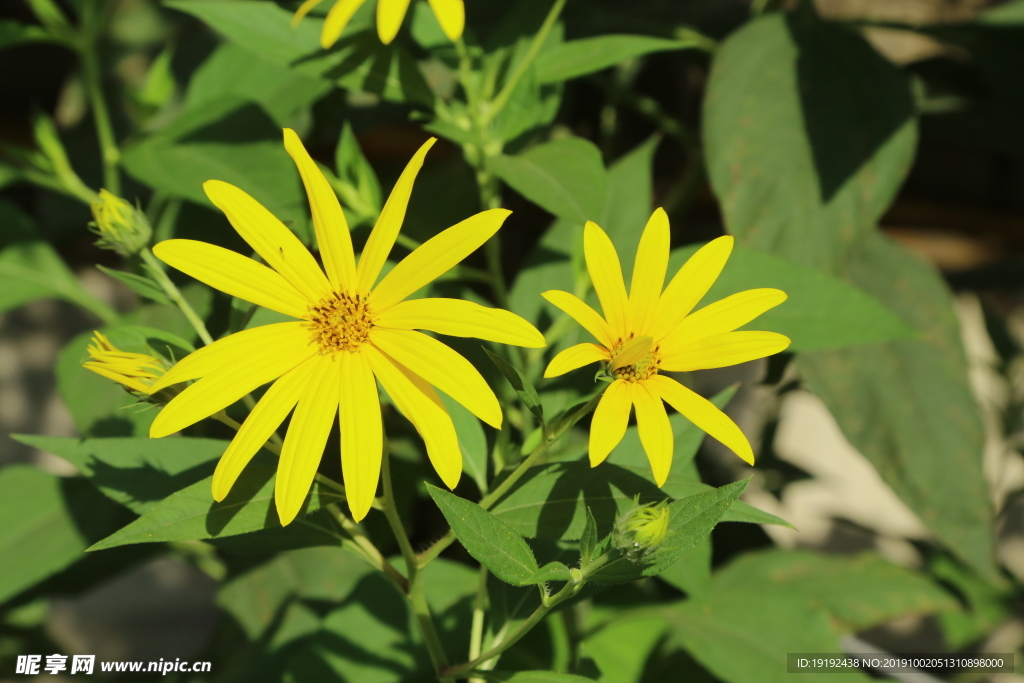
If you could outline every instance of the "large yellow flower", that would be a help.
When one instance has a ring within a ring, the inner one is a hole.
[[[364,4],[367,0],[337,0],[327,15],[321,34],[321,44],[324,49],[330,48],[339,38],[355,12]],[[378,0],[377,9],[377,27],[380,40],[385,44],[390,44],[398,34],[411,0]],[[430,5],[443,31],[450,40],[455,41],[462,35],[465,22],[465,13],[463,0],[429,0]],[[300,20],[324,0],[306,0],[295,13],[292,26],[297,25]]]
[[[377,380],[424,439],[430,460],[445,484],[454,489],[463,467],[454,426],[432,385],[463,405],[483,421],[499,429],[503,416],[497,399],[478,371],[464,358],[438,340],[415,329],[530,347],[544,347],[544,337],[528,322],[509,312],[455,299],[405,299],[453,267],[494,235],[510,212],[498,209],[481,212],[433,237],[402,260],[376,283],[404,219],[413,183],[434,138],[421,147],[400,176],[371,233],[357,265],[348,228],[337,197],[293,130],[284,130],[285,147],[299,169],[309,200],[324,270],[291,231],[248,194],[229,184],[214,180],[204,183],[205,193],[267,265],[205,242],[176,239],[157,244],[153,251],[161,260],[210,286],[244,300],[298,319],[234,333],[185,357],[152,386],[152,390],[200,377],[166,406],[152,424],[151,437],[167,436],[231,405],[260,386],[275,380],[249,415],[218,464],[213,480],[213,498],[223,500],[246,464],[294,408],[281,453],[275,487],[275,502],[282,525],[296,518],[314,478],[336,411],[340,414],[342,470],[350,510],[357,521],[366,515],[374,499],[381,463],[383,439]]]
[[[600,342],[574,345],[554,357],[543,375],[552,378],[596,361],[602,363],[603,371],[613,379],[596,408],[590,432],[589,455],[592,467],[602,462],[623,438],[631,411],[635,407],[639,435],[659,487],[667,480],[673,456],[673,434],[663,400],[752,465],[754,458],[750,444],[735,423],[710,402],[664,374],[728,366],[778,353],[790,345],[788,337],[772,332],[735,330],[788,298],[778,289],[755,289],[737,293],[690,314],[718,277],[732,250],[733,238],[726,235],[710,242],[690,258],[662,291],[671,249],[668,216],[659,207],[650,218],[638,245],[629,296],[627,296],[617,253],[605,232],[593,222],[586,223],[584,237],[585,260],[605,317],[572,294],[560,291],[546,291],[543,296],[589,331]]]

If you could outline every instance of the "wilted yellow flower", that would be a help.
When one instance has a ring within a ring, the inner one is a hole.
[[[331,47],[339,38],[355,12],[364,4],[367,0],[337,0],[327,15],[321,34],[321,44],[324,49]],[[384,44],[391,44],[399,31],[411,0],[378,0],[377,9],[377,28],[380,39]],[[442,28],[447,37],[455,42],[462,34],[465,22],[465,12],[463,0],[429,0],[430,5]],[[324,0],[306,0],[295,13],[293,20],[293,26],[297,25],[306,14]]]
[[[155,357],[144,354],[121,351],[112,344],[107,337],[98,331],[94,331],[94,335],[87,349],[91,360],[84,363],[84,367],[98,374],[121,384],[135,392],[145,395],[153,393],[152,385],[162,376],[165,370],[164,364]]]
[[[375,495],[381,463],[383,436],[377,380],[422,436],[430,459],[444,483],[454,489],[461,475],[462,459],[453,423],[433,386],[441,390],[487,423],[499,429],[503,418],[499,402],[481,375],[465,358],[421,330],[529,347],[544,347],[544,337],[528,322],[509,312],[455,299],[431,298],[404,300],[467,257],[494,235],[510,212],[498,209],[481,212],[433,237],[402,260],[377,282],[401,227],[416,176],[434,139],[422,145],[400,176],[371,233],[357,265],[347,223],[335,193],[292,129],[284,130],[285,147],[296,164],[307,191],[324,270],[295,235],[258,202],[238,188],[214,179],[203,184],[207,195],[267,266],[218,246],[191,240],[168,240],[153,247],[158,258],[210,286],[247,301],[298,319],[238,332],[194,352],[175,365],[153,388],[201,377],[165,407],[151,426],[152,438],[172,434],[234,403],[261,385],[274,382],[259,401],[220,460],[213,479],[213,498],[222,501],[250,459],[294,408],[277,469],[275,501],[282,525],[296,517],[313,480],[336,413],[340,414],[342,470],[350,510],[357,521],[367,514]]]
[[[93,229],[100,237],[96,244],[101,248],[113,250],[124,256],[129,256],[139,252],[147,245],[151,236],[151,228],[144,214],[125,200],[101,188],[98,200],[91,203],[90,207],[94,218]]]
[[[778,289],[755,289],[737,293],[690,314],[718,277],[732,250],[733,238],[728,235],[709,242],[690,258],[662,291],[669,261],[670,235],[667,214],[660,208],[655,211],[643,232],[635,259],[630,291],[627,297],[618,255],[606,233],[592,221],[585,225],[584,248],[588,270],[605,317],[575,296],[561,291],[546,291],[543,296],[586,328],[600,342],[574,345],[554,357],[543,375],[552,378],[597,361],[612,381],[595,410],[590,435],[589,456],[592,467],[603,461],[625,435],[631,409],[635,408],[639,435],[659,487],[668,479],[673,453],[673,433],[663,401],[753,465],[754,456],[748,441],[736,424],[709,401],[662,373],[725,367],[778,353],[790,345],[788,337],[772,332],[735,330],[788,298]]]

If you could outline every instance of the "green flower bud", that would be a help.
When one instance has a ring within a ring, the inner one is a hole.
[[[144,214],[125,200],[101,188],[97,200],[90,205],[95,222],[90,224],[93,231],[101,237],[96,243],[99,247],[115,251],[123,256],[130,256],[137,253],[147,246],[152,233],[149,223]]]
[[[661,545],[669,533],[670,515],[666,500],[656,504],[639,505],[635,498],[633,508],[617,520],[614,533],[614,545],[633,561],[640,562]]]

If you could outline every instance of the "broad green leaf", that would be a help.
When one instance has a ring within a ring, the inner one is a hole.
[[[163,499],[192,484],[211,475],[216,461],[225,451],[230,442],[214,439],[188,438],[102,438],[84,439],[23,435],[12,435],[17,441],[56,455],[71,463],[102,492],[113,500],[141,514]]]
[[[499,157],[493,160],[493,169],[500,178],[519,193],[542,208],[558,217],[581,223],[599,216],[604,206],[608,180],[599,151],[591,142],[575,137],[568,137],[537,146],[520,155]]]
[[[948,554],[940,554],[933,559],[929,567],[930,573],[944,584],[952,587],[965,603],[963,607],[957,605],[955,609],[945,610],[937,616],[944,637],[953,649],[961,649],[990,633],[1007,619],[1012,602],[1006,587],[998,587],[983,579],[967,567],[954,560]]]
[[[641,613],[614,618],[583,641],[582,652],[591,657],[600,671],[602,683],[640,683],[646,679],[644,675],[652,656],[665,636],[667,625],[661,616]],[[687,681],[691,679],[678,678]]]
[[[259,104],[279,126],[288,125],[296,111],[309,105],[331,88],[328,81],[300,73],[283,65],[264,59],[261,55],[245,49],[233,43],[223,43],[194,72],[188,86],[184,105],[186,110],[195,110],[226,97],[232,96]]]
[[[654,194],[652,173],[654,156],[662,137],[654,135],[618,159],[609,167],[608,174],[609,179],[607,196],[599,224],[607,233],[615,246],[623,272],[625,282],[630,282],[636,252],[643,230],[653,211],[652,202]],[[682,230],[684,226],[676,226],[677,233]]]
[[[735,293],[750,289],[768,287],[780,289],[788,294],[788,299],[741,328],[773,331],[787,335],[793,342],[789,350],[802,351],[858,345],[887,340],[913,337],[916,332],[880,301],[881,295],[870,293],[852,283],[811,268],[800,266],[776,255],[736,245],[721,275],[698,306],[702,307]],[[674,250],[668,273],[673,274],[701,245]]]
[[[872,230],[894,196],[913,159],[916,143],[914,107],[907,77],[850,28],[773,12],[749,22],[723,42],[715,56],[704,105],[703,130],[709,179],[723,209],[727,229],[748,246],[771,251],[795,263],[832,272],[848,250]]]
[[[960,608],[953,597],[925,575],[894,565],[871,553],[854,556],[832,556],[813,552],[776,549],[743,555],[714,575],[712,590],[718,593],[745,592],[750,595],[769,593],[820,607],[832,617],[835,628],[842,632],[854,632],[880,624],[899,616],[927,614]]]
[[[676,562],[658,575],[659,579],[684,592],[691,598],[699,598],[706,595],[711,581],[711,570],[712,548],[710,537],[696,545]]]
[[[566,42],[559,45],[537,59],[536,65],[538,82],[549,83],[564,81],[605,69],[630,59],[652,53],[691,48],[698,44],[692,40],[676,40],[651,36],[623,34],[619,35],[605,35]]]
[[[749,482],[747,479],[676,500],[669,504],[670,518],[669,532],[664,542],[641,564],[635,563],[627,557],[619,554],[590,576],[591,580],[601,583],[617,583],[634,580],[646,576],[655,576],[669,567],[700,542],[706,539],[728,510],[736,501]]]
[[[540,568],[531,549],[515,529],[476,504],[437,488],[428,485],[427,490],[445,517],[458,539],[472,556],[491,571],[497,578],[514,585],[529,585]]]
[[[586,567],[594,558],[593,554],[598,544],[599,539],[596,522],[592,513],[589,507],[587,507],[585,524],[580,539],[580,550],[581,558],[580,563],[582,567]]]
[[[577,675],[548,671],[520,671],[513,674],[510,678],[506,679],[506,683],[584,683],[594,680]]]
[[[122,517],[128,514],[124,509],[103,497],[85,479],[58,477],[31,467],[12,464],[0,470],[0,552],[7,561],[0,563],[0,603],[82,559],[88,545],[123,521]]]
[[[100,550],[129,544],[172,541],[215,539],[267,529],[281,528],[273,500],[277,459],[262,451],[249,463],[227,497],[221,502],[215,502],[211,495],[212,476],[203,479],[169,496],[148,508],[140,518],[91,547],[90,550]],[[345,499],[334,489],[315,482],[303,512],[311,513],[331,503],[342,503]],[[303,524],[301,519],[294,524]]]
[[[146,277],[125,271],[121,271],[105,267],[101,265],[97,264],[97,269],[113,278],[118,280],[130,288],[137,294],[142,297],[159,303],[168,304],[172,303],[160,287],[152,280]]]
[[[536,390],[526,377],[514,366],[485,347],[482,348],[490,359],[499,369],[526,406],[543,425],[544,423],[544,416],[540,398]]]
[[[0,49],[30,42],[57,41],[45,29],[36,25],[25,24],[9,19],[1,19],[0,24]]]
[[[486,435],[480,422],[469,410],[445,394],[441,394],[441,398],[454,424],[462,455],[463,469],[467,472],[477,485],[478,489],[483,493],[488,492],[488,462],[489,458]]]
[[[77,336],[60,351],[56,369],[58,390],[79,432],[84,436],[147,436],[149,427],[158,410],[149,404],[142,404],[122,386],[82,367],[82,363],[88,360],[87,347],[93,334],[90,330]],[[131,352],[155,354],[170,362],[179,359],[193,350],[191,344],[173,334],[157,329],[139,326],[126,325],[99,329],[118,349]]]
[[[399,45],[384,46],[362,17],[350,21],[343,40],[327,52],[320,48],[319,40],[323,19],[307,16],[296,28],[291,26],[292,13],[272,3],[226,0],[173,0],[167,6],[193,15],[207,23],[233,43],[266,60],[302,75],[327,78],[346,88],[377,94],[387,99],[400,102],[416,102],[427,106],[433,101],[431,92],[411,55]]]
[[[95,298],[84,289],[53,248],[40,238],[40,232],[33,220],[10,202],[3,199],[0,203],[0,298],[0,313],[36,299],[49,298],[59,298],[81,306],[107,323],[117,321],[118,314],[104,303]]]
[[[949,293],[937,271],[882,235],[873,235],[845,265],[845,279],[884,302],[919,333],[919,339],[894,341],[869,347],[803,354],[797,362],[810,389],[824,400],[849,442],[874,464],[885,481],[942,541],[975,569],[989,578],[996,576],[993,566],[992,510],[982,465],[985,436],[980,412],[968,382],[968,370]]]

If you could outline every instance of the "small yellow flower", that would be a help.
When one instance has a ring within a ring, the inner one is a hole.
[[[433,386],[441,390],[491,426],[501,428],[501,406],[482,376],[468,361],[440,341],[417,330],[529,347],[544,347],[544,337],[526,321],[510,312],[456,299],[434,298],[406,299],[467,257],[494,235],[510,212],[499,208],[481,212],[436,235],[399,262],[377,282],[400,229],[416,177],[434,138],[421,147],[401,174],[370,235],[357,265],[349,230],[337,197],[293,130],[284,129],[284,144],[300,172],[308,196],[324,271],[297,237],[257,201],[236,187],[214,179],[203,184],[207,195],[267,266],[218,246],[180,238],[155,245],[154,254],[171,266],[223,292],[297,319],[241,331],[192,353],[169,370],[152,389],[198,378],[163,409],[151,426],[150,437],[168,436],[230,405],[260,386],[273,381],[221,458],[213,478],[213,498],[223,500],[247,463],[293,409],[277,470],[275,501],[282,525],[295,519],[311,486],[335,416],[340,413],[342,470],[351,515],[358,521],[366,515],[374,499],[381,464],[383,437],[377,380],[424,439],[431,462],[446,485],[454,489],[461,476],[462,459],[453,424]]]
[[[355,12],[364,4],[367,0],[337,0],[327,15],[321,34],[321,44],[324,49],[330,48],[339,38]],[[411,0],[378,0],[377,9],[377,27],[380,40],[385,44],[390,44],[398,34]],[[430,5],[443,31],[450,40],[455,41],[462,35],[465,22],[465,12],[463,0],[429,0]],[[306,0],[295,13],[292,26],[298,25],[302,18],[324,0]]]
[[[788,298],[778,289],[755,289],[737,293],[690,314],[718,277],[733,248],[732,236],[716,238],[693,255],[662,291],[669,261],[670,235],[667,214],[660,208],[654,212],[643,233],[635,259],[630,291],[627,297],[617,252],[605,232],[591,221],[585,225],[584,250],[589,273],[604,313],[604,318],[573,294],[555,290],[543,293],[544,298],[576,320],[600,342],[574,345],[554,357],[543,375],[552,378],[597,361],[612,381],[595,410],[590,435],[589,456],[592,467],[604,461],[625,434],[631,410],[635,408],[639,435],[659,487],[667,480],[673,456],[673,434],[663,400],[752,465],[755,458],[748,441],[734,422],[710,402],[662,373],[725,367],[778,353],[790,345],[788,337],[772,332],[735,330]]]
[[[96,330],[87,351],[91,360],[84,363],[84,367],[98,374],[121,384],[136,393],[148,396],[153,392],[152,385],[164,374],[165,366],[161,361],[150,355],[120,351],[101,333]]]
[[[115,251],[124,256],[130,256],[138,252],[146,246],[151,236],[151,228],[144,214],[125,200],[101,188],[98,200],[91,203],[90,207],[94,218],[94,232],[100,236],[96,246]]]

